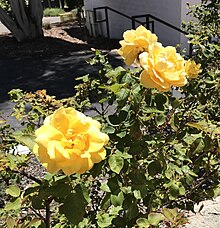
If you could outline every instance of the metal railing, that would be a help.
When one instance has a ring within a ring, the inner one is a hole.
[[[132,29],[136,29],[135,28],[136,23],[140,24],[144,26],[148,29],[151,29],[151,31],[154,32],[155,26],[154,20],[155,21],[162,23],[164,25],[168,26],[168,27],[185,35],[189,34],[188,33],[173,25],[161,19],[150,14],[139,15],[133,16],[129,16],[121,12],[107,6],[102,6],[104,7],[97,7],[93,9],[94,13],[94,19],[95,23],[101,23],[105,22],[106,24],[106,32],[108,40],[110,41],[110,33],[109,18],[108,11],[109,11],[113,12],[130,20]],[[98,11],[100,11],[100,10],[104,11],[104,15],[105,17],[101,19],[98,19]],[[193,47],[191,43],[189,45],[189,56],[191,57],[192,55]],[[144,18],[145,20],[144,22],[137,19]],[[151,28],[150,27],[151,24]]]

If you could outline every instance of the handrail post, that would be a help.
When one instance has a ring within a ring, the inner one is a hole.
[[[149,15],[146,15],[146,26],[148,30],[150,26]]]
[[[110,35],[109,22],[108,13],[108,9],[109,8],[105,7],[105,11],[106,25],[106,29],[108,41],[108,46],[110,49]]]
[[[94,15],[94,20],[96,24],[97,21],[97,9],[95,8],[93,9]]]
[[[135,29],[135,17],[133,16],[131,17],[132,23],[132,29]]]
[[[189,45],[189,57],[191,58],[192,57],[193,49],[193,44],[191,42]]]
[[[152,23],[152,33],[154,33],[155,29],[155,25],[154,21],[150,22]]]

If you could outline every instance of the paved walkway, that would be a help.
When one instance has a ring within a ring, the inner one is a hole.
[[[12,110],[13,104],[9,102],[9,98],[7,93],[12,89],[18,88],[27,91],[35,91],[41,89],[46,89],[49,95],[54,95],[58,98],[62,98],[69,97],[74,95],[74,85],[79,82],[73,79],[87,74],[97,74],[97,69],[93,66],[91,66],[85,61],[89,58],[93,56],[93,52],[84,50],[70,53],[66,56],[42,57],[41,56],[37,57],[4,58],[0,58],[0,86],[0,112],[4,112],[4,116],[7,116],[10,124],[15,128],[19,128],[19,124],[10,115]],[[113,66],[117,66],[122,64],[120,57],[113,50],[109,55],[109,60]]]
[[[189,222],[190,223],[185,226],[187,228],[220,228],[220,197],[217,197],[217,198],[212,201],[213,200],[208,200],[201,202],[197,205],[194,207],[196,214],[190,213]],[[203,207],[201,211],[199,212],[198,212],[202,205],[202,207]]]
[[[50,23],[48,24],[56,23],[60,22],[60,17],[43,17],[43,21],[42,19],[43,24],[45,24]],[[0,21],[0,34],[6,33],[10,33],[10,32]]]

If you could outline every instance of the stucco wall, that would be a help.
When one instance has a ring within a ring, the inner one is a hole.
[[[108,6],[121,12],[129,16],[139,15],[144,14],[151,14],[166,21],[167,22],[177,27],[181,27],[181,22],[183,19],[187,19],[186,14],[186,8],[185,6],[186,0],[124,0],[84,0],[85,8],[87,10],[93,10],[93,8],[103,6]],[[178,32],[158,22],[155,22],[155,33],[159,36],[159,41],[163,43],[163,45],[176,45],[183,41],[186,47],[186,39]],[[121,39],[124,31],[131,28],[131,21],[128,19],[109,11],[110,30],[110,34],[111,38],[117,38]],[[103,34],[106,35],[106,30],[104,26],[102,29]],[[189,2],[199,2],[199,0],[193,0]]]

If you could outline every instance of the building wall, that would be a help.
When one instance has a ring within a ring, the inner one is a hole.
[[[184,19],[188,19],[186,15],[187,10],[185,6],[186,0],[134,0],[84,0],[85,8],[87,10],[93,10],[93,8],[103,6],[108,6],[129,16],[139,15],[144,14],[151,14],[177,27],[181,27],[181,21]],[[184,45],[187,46],[187,40],[178,32],[158,22],[155,22],[155,33],[159,36],[159,41],[163,43],[163,45],[176,45],[180,43],[180,42],[184,42]],[[131,21],[128,19],[109,11],[110,31],[110,38],[116,38],[121,39],[124,31],[132,28]],[[98,30],[101,31],[106,37],[106,30],[103,22],[103,28]],[[103,18],[103,14],[100,10],[100,18]],[[190,2],[198,2],[201,0],[192,0]]]

